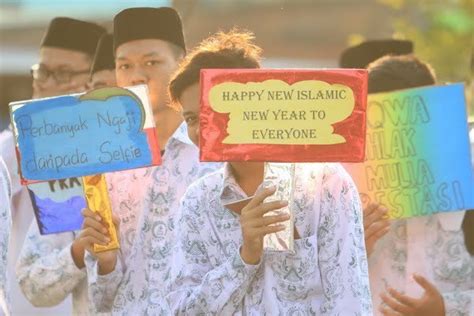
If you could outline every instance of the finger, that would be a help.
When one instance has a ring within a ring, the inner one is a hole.
[[[371,215],[364,216],[363,223],[364,221],[364,227],[368,227],[373,223],[385,219],[388,212],[388,210],[384,207],[380,205],[377,205],[377,207],[374,211],[369,214]]]
[[[98,213],[94,212],[87,208],[84,208],[82,211],[82,215],[85,217],[89,217],[94,218],[98,221],[102,221],[102,218]]]
[[[403,304],[402,304],[391,297],[384,293],[383,293],[379,296],[381,297],[383,302],[393,310],[402,314],[407,314],[411,312],[411,308],[410,307]]]
[[[255,229],[255,233],[258,235],[263,236],[273,233],[280,232],[278,231],[282,231],[287,227],[284,225],[276,225],[274,226],[268,226],[262,227]]]
[[[366,243],[371,243],[375,244],[376,242],[390,231],[390,228],[388,227],[385,229],[381,230],[367,238],[368,237],[365,237]]]
[[[252,217],[256,217],[260,218],[261,217],[265,214],[271,211],[277,210],[287,206],[289,202],[285,201],[271,201],[273,202],[264,203],[259,206],[256,207],[252,213]]]
[[[383,229],[382,229],[377,232],[376,231],[375,237],[379,238],[383,236],[389,232],[391,228],[390,229],[390,225],[388,225],[388,226]]]
[[[103,243],[106,243],[110,242],[110,238],[106,235],[92,228],[86,228],[81,234],[82,238],[92,237],[98,240]]]
[[[378,205],[379,204],[373,203],[369,203],[367,207],[364,209],[363,210],[363,217],[365,221],[365,218],[369,216],[377,209]]]
[[[399,313],[394,311],[389,308],[381,306],[379,309],[379,311],[383,314],[381,315],[388,316],[399,316],[403,315]]]
[[[118,229],[120,225],[120,217],[114,214],[112,214],[112,221],[117,230],[118,230]]]
[[[388,220],[390,219],[389,214],[389,209],[384,206],[380,206],[378,210],[378,213],[379,211],[382,215],[382,218]]]
[[[431,293],[438,293],[438,291],[436,287],[430,282],[425,278],[422,276],[417,274],[413,274],[413,278],[426,292]]]
[[[378,235],[382,234],[383,231],[389,231],[390,229],[390,224],[383,221],[381,222],[375,222],[377,223],[371,225],[365,230],[364,231],[365,239],[368,239],[376,235]]]
[[[265,188],[258,191],[256,194],[244,209],[246,209],[250,210],[259,205],[268,197],[272,195],[276,191],[276,187],[272,185],[272,187]]]
[[[88,235],[88,236],[81,238],[81,243],[82,243],[87,246],[85,247],[88,248],[88,247],[92,249],[93,245],[96,244],[103,245],[105,246],[109,243],[104,242],[99,239],[98,239],[93,236]]]
[[[249,221],[249,226],[252,227],[257,228],[266,226],[286,221],[290,219],[290,215],[288,214],[283,214],[281,215],[265,216],[261,218],[256,219],[250,222]]]
[[[108,232],[107,228],[100,222],[96,221],[94,218],[86,217],[83,222],[82,228],[84,230],[88,228],[92,228],[100,232],[104,233],[104,234]]]
[[[365,240],[366,248],[368,254],[370,255],[379,239],[383,237],[387,232],[388,234],[389,229],[381,231],[380,232],[368,238],[366,236]]]
[[[369,225],[367,229],[365,229],[365,237],[366,239],[380,232],[385,230],[389,230],[390,224],[390,222],[386,220],[381,220]]]
[[[416,306],[417,300],[408,296],[404,295],[396,290],[392,288],[389,288],[388,291],[393,298],[394,298],[401,303],[412,308]]]

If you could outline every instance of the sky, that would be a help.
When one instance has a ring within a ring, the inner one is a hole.
[[[154,7],[167,6],[171,6],[171,0],[0,0],[0,27],[4,28],[8,28],[13,26],[17,27],[22,24],[26,24],[42,23],[49,20],[53,17],[64,14],[71,17],[83,18],[85,17],[98,19],[103,18],[109,18],[112,12],[117,12],[128,7],[147,6]]]

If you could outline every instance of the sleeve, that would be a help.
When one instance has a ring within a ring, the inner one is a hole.
[[[76,267],[71,254],[71,245],[74,239],[74,233],[70,232],[66,233],[51,235],[40,235],[36,222],[33,222],[30,227],[17,263],[16,270],[16,274],[18,282],[22,291],[26,297],[34,306],[41,307],[48,307],[56,305],[63,301],[86,276],[85,269],[80,269]]]
[[[358,193],[352,180],[343,168],[339,166],[325,168],[322,182],[320,220],[318,230],[318,259],[320,270],[324,297],[320,312],[323,315],[372,315],[372,307],[369,283],[367,260],[365,248],[362,218],[362,211]]]
[[[232,255],[217,266],[212,264],[209,257],[210,243],[202,237],[200,231],[206,231],[208,235],[211,230],[206,228],[206,223],[199,213],[204,212],[201,207],[206,204],[186,195],[183,200],[180,227],[177,234],[178,238],[178,245],[173,256],[170,292],[167,299],[173,315],[179,315],[217,314],[228,315],[233,314],[241,303],[250,284],[258,269],[258,265],[246,265],[240,257],[240,252],[237,248]]]
[[[444,301],[445,306],[446,316],[467,315],[474,315],[474,306],[473,302],[474,294],[474,289],[469,289],[471,290],[457,291],[453,292],[443,293],[442,294]]]
[[[10,129],[6,129],[0,133],[0,155],[3,159],[8,170],[11,178],[12,192],[12,196],[14,196],[21,191],[23,187],[22,187],[18,170],[14,138],[13,133]]]
[[[9,187],[8,180],[8,176],[5,172],[2,158],[0,156],[0,315],[4,314],[9,315],[10,302],[9,279],[7,272],[8,250],[10,239],[12,221],[11,220]]]
[[[87,271],[88,283],[88,290],[89,300],[94,307],[96,311],[101,313],[110,312],[112,308],[116,295],[118,289],[123,277],[123,270],[120,257],[117,258],[117,262],[114,271],[106,275],[99,275],[98,270],[98,260],[87,252],[86,251],[85,262]]]

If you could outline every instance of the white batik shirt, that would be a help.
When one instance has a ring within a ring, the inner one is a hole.
[[[179,207],[179,201],[190,183],[207,173],[212,172],[222,164],[199,162],[198,149],[189,139],[187,135],[186,125],[182,123],[166,146],[161,166],[151,168],[149,181],[147,185],[137,184],[145,188],[144,195],[140,197],[142,202],[138,203],[142,209],[134,211],[143,214],[139,219],[133,247],[129,256],[124,256],[120,254],[114,271],[106,275],[98,275],[97,261],[91,256],[87,254],[86,265],[88,270],[89,290],[90,297],[99,311],[108,311],[112,310],[113,314],[132,315],[141,315],[147,313],[154,315],[162,313],[166,314],[167,308],[163,304],[163,284],[169,277],[169,258],[175,239],[176,214]]]
[[[11,211],[10,207],[11,203],[12,190],[10,177],[2,157],[0,157],[0,315],[9,315],[10,311],[10,303],[9,288],[7,280],[7,271],[8,253],[11,228],[12,224]]]
[[[392,287],[413,297],[420,297],[424,290],[413,280],[412,275],[415,273],[423,276],[433,283],[443,297],[447,316],[474,316],[474,258],[470,256],[465,247],[461,224],[465,212],[454,212],[392,221],[389,233],[379,240],[369,258],[369,268],[374,307],[376,311],[382,302],[379,294],[386,292],[387,287]]]
[[[302,238],[294,241],[294,253],[265,250],[259,265],[248,265],[242,261],[239,250],[242,242],[239,215],[224,207],[229,197],[243,199],[247,196],[238,185],[227,167],[197,181],[191,185],[183,199],[178,233],[179,245],[173,257],[171,292],[167,298],[173,314],[190,315],[371,315],[372,311],[360,203],[358,194],[351,178],[339,164],[296,164],[293,207],[296,230]]]
[[[10,242],[7,261],[7,272],[8,276],[15,276],[15,267],[31,223],[34,217],[34,213],[29,193],[26,187],[21,185],[15,148],[15,142],[11,126],[0,133],[0,155],[3,159],[9,172],[11,180],[12,192],[11,206],[12,226],[10,236]],[[8,278],[11,301],[11,313],[18,314],[33,315],[38,310],[31,305],[23,294],[15,277]],[[65,305],[53,311],[58,312],[64,311]]]
[[[86,269],[77,269],[71,255],[71,246],[80,231],[49,235],[40,235],[36,222],[34,221],[31,225],[17,265],[17,278],[23,292],[34,305],[44,307],[57,305],[71,293],[73,298],[73,315],[95,315],[99,312],[94,308],[98,301],[89,299]],[[121,222],[120,227],[120,255],[121,261],[128,257],[131,251],[139,218],[143,207],[145,193],[152,175],[154,167],[110,173],[106,176],[113,213],[119,216]],[[181,125],[170,139],[166,149],[173,153],[173,147],[192,146],[186,135],[185,126]],[[86,255],[86,265],[88,259]]]
[[[71,293],[73,298],[73,315],[96,315],[97,313],[88,298],[86,274],[86,269],[78,269],[71,256],[71,246],[76,237],[81,233],[79,231],[48,235],[41,235],[38,229],[37,223],[33,220],[24,245],[17,266],[17,278],[23,292],[34,305],[44,307],[55,306],[61,302]],[[120,217],[121,225],[120,235],[121,245],[121,250],[126,256],[130,251],[136,227],[139,207],[140,200],[133,198],[139,194],[148,178],[148,173],[146,169],[138,169],[107,174],[109,196],[114,198],[111,202],[113,212]]]

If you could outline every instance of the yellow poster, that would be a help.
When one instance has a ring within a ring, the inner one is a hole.
[[[330,84],[322,81],[314,80],[299,81],[292,85],[280,80],[268,80],[260,83],[250,82],[245,84],[232,82],[221,83],[211,88],[209,94],[209,102],[212,109],[220,113],[229,113],[229,122],[227,128],[228,136],[224,139],[223,144],[285,144],[292,145],[305,144],[310,145],[319,144],[323,145],[345,143],[346,139],[341,135],[334,133],[333,124],[343,121],[351,115],[355,106],[354,93],[349,87],[341,84]]]

